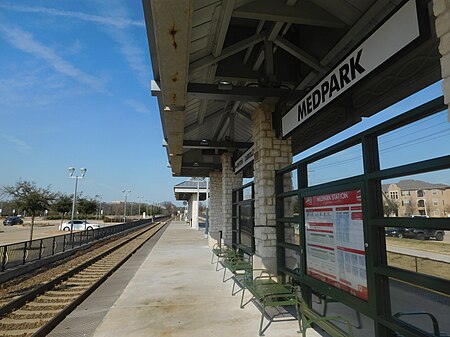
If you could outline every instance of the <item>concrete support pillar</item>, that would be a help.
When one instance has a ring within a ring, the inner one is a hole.
[[[230,243],[232,239],[232,190],[241,187],[243,179],[242,176],[242,172],[236,174],[233,172],[232,161],[232,157],[231,153],[224,153],[221,158],[222,166],[222,225],[223,237],[226,243]]]
[[[191,196],[188,201],[187,218],[190,226],[192,226],[193,208],[193,196]]]
[[[275,170],[282,168],[292,163],[292,158],[291,143],[290,139],[284,140],[276,137],[272,125],[272,117],[273,105],[262,104],[252,113],[253,127],[254,153],[254,174],[255,196],[255,237],[256,255],[253,260],[254,268],[264,268],[276,273],[277,268],[276,263],[276,223],[275,200]]]
[[[192,200],[192,213],[191,211],[192,217],[192,228],[196,229],[197,231],[199,228],[199,214],[198,210],[199,202],[197,195],[198,194],[193,194],[191,198]]]
[[[434,14],[436,18],[435,24],[436,28],[436,36],[440,39],[439,50],[441,55],[441,59],[440,61],[441,65],[442,79],[443,79],[442,86],[444,96],[444,100],[446,104],[450,106],[450,0],[433,0],[433,6]],[[448,119],[450,122],[450,107],[449,110],[448,115]]]
[[[221,231],[223,226],[222,219],[222,172],[210,172],[210,193],[209,216],[209,228],[208,243],[211,248],[219,239],[219,231]]]

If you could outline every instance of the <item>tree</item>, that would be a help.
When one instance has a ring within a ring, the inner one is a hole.
[[[171,202],[169,201],[165,201],[160,204],[165,208],[165,214],[172,214],[176,213],[176,206]]]
[[[96,200],[93,199],[81,198],[78,201],[78,209],[81,214],[84,215],[84,219],[87,219],[87,216],[90,214],[94,214],[96,211],[98,206]]]
[[[52,206],[53,210],[59,213],[62,215],[61,222],[62,223],[65,214],[71,211],[72,203],[72,197],[68,196],[61,193],[57,195],[56,200],[53,204]]]
[[[50,191],[50,187],[44,188],[37,187],[35,182],[23,181],[18,181],[14,186],[4,186],[3,189],[4,193],[12,197],[12,201],[16,208],[29,212],[31,215],[31,220],[30,243],[33,237],[34,221],[36,214],[50,208],[51,204],[57,195]]]
[[[390,215],[394,214],[397,216],[398,216],[399,204],[389,199],[387,199],[387,201],[383,206],[383,210],[384,214],[388,217],[390,217]]]

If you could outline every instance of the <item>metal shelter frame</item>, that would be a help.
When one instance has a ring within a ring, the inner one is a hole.
[[[383,211],[382,180],[441,170],[450,169],[450,155],[445,155],[440,157],[407,164],[381,170],[378,143],[379,137],[389,132],[438,113],[447,108],[442,97],[440,97],[411,110],[289,166],[276,172],[277,245],[278,272],[293,279],[301,285],[301,299],[309,309],[313,309],[313,293],[319,293],[351,308],[373,320],[374,324],[374,332],[376,336],[397,336],[420,337],[435,335],[408,323],[401,317],[403,313],[393,313],[391,309],[391,282],[396,282],[421,289],[425,289],[448,298],[450,294],[450,280],[398,268],[388,264],[385,235],[385,226],[440,229],[450,230],[450,218],[418,218],[384,217]],[[307,258],[304,199],[314,195],[343,191],[357,189],[362,190],[363,224],[368,294],[368,300],[366,301],[308,275],[306,268]],[[358,144],[362,147],[364,174],[312,186],[308,184],[308,165]],[[299,243],[285,237],[285,228],[293,223],[298,225],[300,237]],[[300,267],[296,269],[288,268],[285,258],[290,252],[299,255]],[[293,200],[297,202],[298,211],[285,215],[285,203]],[[286,188],[286,178],[298,180],[298,187]]]

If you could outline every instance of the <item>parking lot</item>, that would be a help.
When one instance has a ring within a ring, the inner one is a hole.
[[[0,225],[0,245],[8,244],[18,242],[29,240],[30,238],[31,220],[26,217],[23,225],[5,226],[3,224],[3,219],[1,220]],[[36,219],[35,224],[33,232],[33,239],[37,239],[67,233],[57,229],[62,220],[48,220]],[[88,222],[97,223],[103,226],[110,226],[118,223],[104,223],[100,220],[93,220]]]

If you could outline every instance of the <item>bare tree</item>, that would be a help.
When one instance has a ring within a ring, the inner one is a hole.
[[[37,187],[34,182],[24,181],[18,181],[15,185],[3,187],[3,192],[12,197],[13,204],[18,208],[28,212],[31,214],[31,220],[30,243],[33,238],[34,220],[37,213],[49,209],[57,194],[51,192],[49,187],[45,188]]]

